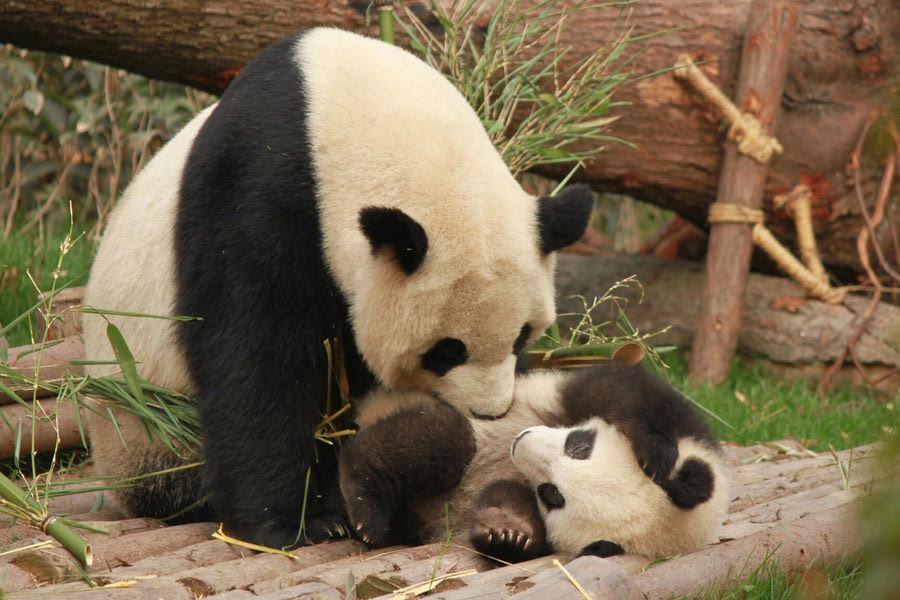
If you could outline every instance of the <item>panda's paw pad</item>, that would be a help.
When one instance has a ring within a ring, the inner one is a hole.
[[[485,507],[476,511],[472,528],[470,534],[473,545],[478,549],[492,556],[503,557],[514,556],[529,549],[532,543],[534,532],[532,525],[513,512],[507,511],[499,507]]]

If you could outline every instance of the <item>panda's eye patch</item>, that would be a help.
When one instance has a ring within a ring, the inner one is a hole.
[[[531,336],[533,329],[531,325],[526,323],[521,329],[519,334],[513,345],[512,354],[517,355],[523,351],[530,336]]]
[[[580,460],[585,460],[589,458],[592,452],[596,436],[596,431],[592,430],[580,429],[569,433],[566,439],[564,447],[564,451],[566,455],[573,459]]]
[[[558,487],[551,483],[543,483],[538,486],[537,491],[538,497],[548,510],[563,508],[565,505],[565,499],[559,490]]]
[[[444,338],[435,343],[422,357],[422,367],[441,377],[455,367],[464,364],[468,358],[468,353],[465,345],[461,340],[453,338]]]

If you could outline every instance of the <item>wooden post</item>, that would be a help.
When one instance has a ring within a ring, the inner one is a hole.
[[[697,382],[722,382],[727,375],[736,346],[741,322],[741,308],[752,250],[751,231],[753,223],[718,223],[711,227],[707,256],[705,280],[701,298],[701,310],[690,363],[690,380]],[[794,3],[769,0],[754,0],[751,4],[743,47],[735,97],[741,112],[753,114],[761,123],[765,132],[771,135],[783,90],[788,61],[788,51],[797,15]],[[754,209],[760,209],[767,167],[739,152],[735,143],[727,142],[725,150],[716,203],[736,205]]]

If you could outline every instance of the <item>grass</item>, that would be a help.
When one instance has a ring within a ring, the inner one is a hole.
[[[855,559],[847,559],[825,566],[813,566],[805,572],[788,575],[780,574],[777,563],[772,559],[768,559],[752,571],[745,581],[721,586],[714,586],[695,597],[705,600],[837,600],[858,598],[865,580],[865,568]]]
[[[57,273],[56,269],[60,256],[62,243],[68,233],[69,223],[57,224],[55,219],[44,228],[43,235],[11,235],[5,240],[0,237],[0,324],[7,324],[26,312],[37,300],[39,291],[46,291],[50,289],[56,276],[58,275],[57,288],[84,285],[93,259],[94,244],[83,236],[76,241],[65,257],[62,270]],[[7,341],[13,347],[32,343],[33,330],[27,320],[11,329],[7,336]],[[92,226],[75,227],[76,236]]]
[[[815,452],[827,452],[830,447],[837,450],[872,443],[897,430],[898,420],[896,401],[871,390],[845,385],[830,392],[825,401],[821,401],[814,385],[801,379],[786,380],[776,375],[761,361],[749,361],[736,358],[726,381],[718,386],[692,387],[687,382],[687,362],[682,355],[666,355],[665,360],[671,367],[669,377],[673,384],[732,427],[713,421],[713,427],[723,440],[746,445],[792,437]]]
[[[431,66],[444,73],[474,108],[496,148],[514,175],[542,165],[560,164],[580,166],[594,159],[607,143],[628,143],[605,133],[606,127],[617,118],[609,110],[617,104],[611,99],[615,89],[633,77],[627,68],[638,52],[628,45],[635,41],[627,25],[627,2],[563,4],[557,0],[542,0],[525,8],[515,1],[495,4],[456,0],[447,5],[432,1],[427,4],[441,26],[439,34],[432,30],[403,2],[396,22],[409,37],[411,46]],[[570,22],[579,18],[582,11],[613,10],[622,16],[623,28],[610,37],[614,41],[577,62],[571,55],[571,47],[563,43]]]

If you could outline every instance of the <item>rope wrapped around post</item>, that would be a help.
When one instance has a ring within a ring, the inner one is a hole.
[[[831,304],[836,304],[842,301],[847,291],[843,288],[832,288],[818,258],[814,238],[808,259],[804,256],[805,265],[790,253],[774,236],[764,224],[764,211],[734,204],[712,203],[709,209],[708,222],[712,224],[717,223],[743,223],[752,225],[752,242],[766,252],[781,269],[804,288],[812,296]],[[809,216],[809,201],[807,195],[805,215],[802,207],[798,210],[790,211],[797,227],[808,228],[808,237],[812,236],[811,220]],[[816,273],[813,269],[806,266],[812,263],[820,266],[821,274]]]
[[[739,151],[751,157],[761,164],[767,164],[773,155],[782,153],[783,148],[776,138],[766,135],[761,122],[753,114],[743,113],[712,83],[687,54],[681,54],[674,67],[673,76],[689,82],[705,98],[717,108],[730,125],[727,135],[728,139],[736,142]]]
[[[827,283],[828,278],[824,267],[819,257],[813,228],[811,212],[811,204],[812,190],[806,185],[800,184],[786,194],[777,195],[773,199],[773,206],[777,209],[784,208],[794,221],[796,230],[798,247],[802,261],[813,275]]]

